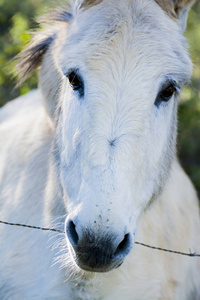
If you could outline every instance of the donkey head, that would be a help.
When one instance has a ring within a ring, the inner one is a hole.
[[[66,235],[74,260],[79,267],[85,270],[100,272],[106,272],[119,266],[132,248],[135,234],[140,216],[158,196],[162,190],[169,174],[170,166],[175,154],[177,99],[184,83],[188,81],[191,75],[191,64],[182,34],[190,1],[182,0],[125,0],[95,0],[86,0],[73,5],[70,13],[63,11],[53,15],[57,25],[37,37],[27,50],[23,52],[20,68],[28,74],[41,63],[40,84],[46,106],[53,121],[56,133],[55,147],[58,173],[63,192],[63,197],[68,213],[66,221]]]

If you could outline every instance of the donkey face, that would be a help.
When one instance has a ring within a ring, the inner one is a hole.
[[[165,182],[170,168],[170,164],[175,152],[177,99],[180,89],[190,73],[190,63],[184,47],[184,41],[180,34],[180,28],[161,9],[154,1],[108,1],[78,13],[76,20],[69,25],[66,42],[60,50],[58,63],[66,79],[63,87],[60,104],[61,109],[58,128],[58,147],[60,155],[60,166],[61,182],[64,192],[69,214],[66,223],[66,234],[73,249],[72,253],[78,265],[85,270],[100,271],[108,271],[120,265],[132,247],[139,217],[152,201],[157,197]]]
[[[44,82],[46,74],[50,73],[48,62],[50,56],[54,63],[54,68],[59,76],[60,88],[57,106],[56,145],[58,171],[68,214],[66,222],[66,236],[74,259],[77,265],[86,271],[106,272],[119,266],[132,248],[139,218],[144,211],[163,189],[175,151],[176,129],[177,97],[183,84],[190,78],[191,66],[181,32],[184,26],[180,14],[175,16],[175,2],[171,1],[167,8],[171,13],[171,17],[159,5],[159,1],[147,0],[125,1],[104,0],[106,1],[86,1],[77,11],[73,20],[57,32],[57,38],[43,63],[41,74]]]

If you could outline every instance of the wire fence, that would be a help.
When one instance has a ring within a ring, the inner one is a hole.
[[[150,249],[162,251],[175,254],[187,256],[192,257],[200,257],[200,254],[197,254],[192,252],[188,253],[176,251],[168,249],[157,247],[146,244],[139,242],[136,241],[135,244],[140,245],[144,247],[150,248]],[[62,233],[64,234],[65,232],[61,230],[53,228],[48,228],[35,226],[29,225],[24,224],[14,223],[3,221],[0,220],[0,223],[3,224],[7,225],[23,227],[27,228],[40,230],[44,231],[48,231]]]

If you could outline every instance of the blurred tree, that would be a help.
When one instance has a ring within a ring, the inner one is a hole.
[[[27,92],[31,89],[37,86],[37,81],[36,76],[31,77],[30,79],[19,88],[15,89],[16,82],[12,76],[12,72],[14,68],[15,62],[11,59],[14,57],[21,51],[30,39],[30,34],[28,30],[39,27],[35,19],[36,16],[44,12],[45,5],[45,0],[28,0],[24,1],[12,0],[0,0],[0,68],[0,107],[8,101],[18,96]]]
[[[29,79],[20,87],[15,89],[15,81],[11,74],[15,64],[11,59],[22,50],[30,39],[29,29],[38,28],[38,24],[35,20],[35,17],[46,12],[45,5],[50,4],[50,0],[28,0],[24,1],[14,0],[0,0],[0,107],[8,101],[18,96],[27,92],[31,89],[37,87],[37,78],[36,74]],[[194,74],[190,86],[185,88],[182,94],[182,98],[179,110],[179,132],[178,151],[182,164],[200,193],[200,0],[198,0],[190,12],[186,34],[189,42],[191,56],[194,63]]]
[[[185,87],[183,91],[179,108],[179,122],[178,151],[181,162],[184,168],[192,180],[197,189],[200,197],[200,1],[197,1],[190,12],[189,16],[187,29],[186,34],[187,39],[190,46],[189,50],[191,54],[192,60],[194,64],[194,70],[192,79],[191,84],[187,87]]]

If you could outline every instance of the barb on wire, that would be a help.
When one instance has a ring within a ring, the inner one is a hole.
[[[146,247],[156,250],[164,251],[165,252],[177,254],[182,255],[193,257],[200,257],[200,254],[192,253],[193,252],[187,253],[181,252],[167,249],[163,248],[156,247],[152,246],[142,243],[136,241],[135,244],[136,244]]]
[[[156,247],[152,246],[142,243],[136,241],[135,244],[143,246],[151,249],[156,250],[162,251],[170,253],[182,255],[192,257],[200,257],[200,254],[192,253],[193,252],[187,253],[181,252],[167,249],[163,248]],[[51,231],[61,233],[66,233],[63,231],[58,229],[52,228],[48,228],[35,226],[22,224],[16,223],[14,223],[3,221],[0,220],[1,225],[2,224],[16,226],[24,227],[28,228],[41,230],[46,231]]]

